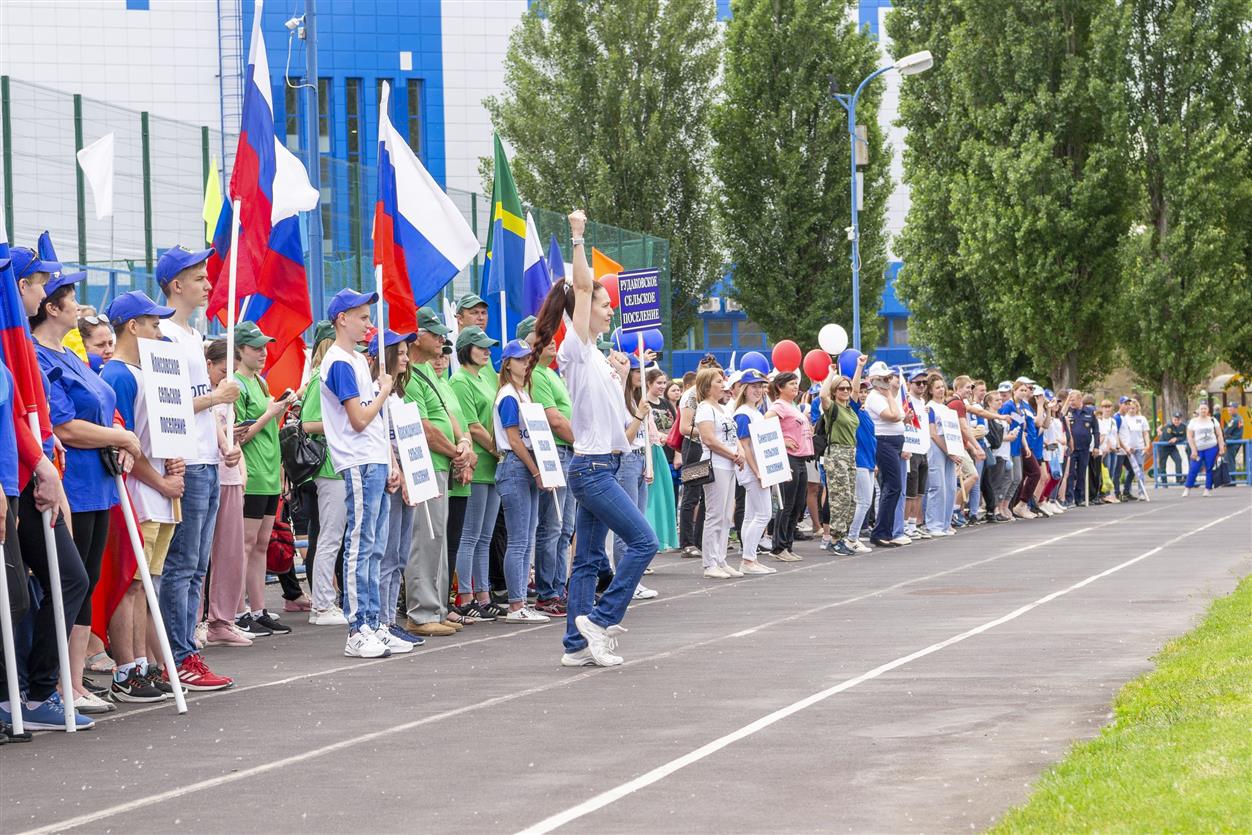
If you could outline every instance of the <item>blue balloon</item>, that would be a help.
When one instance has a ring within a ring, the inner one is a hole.
[[[645,349],[658,353],[662,351],[664,347],[664,336],[660,329],[650,329],[645,331],[642,334]]]
[[[611,341],[615,349],[622,352],[633,354],[639,351],[639,334],[632,332],[623,332],[620,327],[613,331]]]
[[[756,351],[751,351],[744,354],[738,361],[739,370],[746,370],[753,369],[764,375],[768,375],[771,369],[769,360],[761,353]]]
[[[846,377],[851,378],[855,374],[857,367],[857,361],[862,355],[859,351],[849,348],[840,353],[837,360],[840,374]]]

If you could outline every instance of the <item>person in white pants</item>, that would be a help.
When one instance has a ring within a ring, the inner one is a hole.
[[[713,480],[703,485],[706,513],[701,550],[705,577],[720,579],[743,576],[741,572],[729,566],[726,561],[730,530],[733,522],[735,470],[744,466],[744,458],[738,441],[736,423],[720,402],[726,390],[721,369],[707,368],[698,373],[695,386],[698,403],[694,421],[703,449],[701,460],[711,460]]]
[[[770,519],[772,510],[770,488],[763,486],[752,449],[750,425],[764,420],[761,408],[765,395],[767,379],[756,370],[750,369],[743,373],[739,381],[741,387],[734,403],[735,408],[733,414],[740,446],[747,465],[735,471],[738,482],[744,487],[745,499],[744,515],[741,530],[742,559],[738,570],[744,574],[764,575],[776,573],[776,570],[761,563],[756,558],[758,547]]]

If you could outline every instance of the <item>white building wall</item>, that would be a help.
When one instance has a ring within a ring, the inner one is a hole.
[[[893,187],[887,204],[886,225],[888,236],[888,260],[897,260],[893,242],[903,229],[910,204],[909,188],[903,181],[903,154],[907,130],[896,124],[899,114],[899,101],[902,78],[898,72],[888,72],[879,79],[884,85],[878,116],[880,125],[886,134],[891,158],[890,169]],[[886,26],[887,9],[880,9],[878,24],[881,65],[895,60],[890,48],[890,41]]]

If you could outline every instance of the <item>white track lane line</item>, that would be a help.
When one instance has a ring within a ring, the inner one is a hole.
[[[518,835],[543,835],[613,803],[674,773],[811,706],[919,659],[976,636],[1019,617],[1043,605],[1139,562],[1186,538],[1246,512],[1242,509],[1175,537],[1137,556],[1038,599],[995,619],[887,663],[784,707],[642,775],[522,830]]]
[[[60,832],[145,807],[149,804],[175,799],[189,794],[261,775],[267,772],[415,728],[562,687],[625,667],[650,663],[688,651],[835,608],[859,602],[917,583],[921,583],[1048,545],[1086,532],[1113,525],[1150,512],[1160,513],[1160,508],[1123,517],[1062,534],[997,555],[904,581],[850,598],[846,598],[766,622],[750,629],[691,643],[629,661],[618,667],[592,669],[567,678],[467,705],[291,756],[269,763],[244,769],[124,803],[27,831],[26,835]],[[814,568],[831,563],[819,563],[803,568]],[[726,588],[727,583],[715,588]]]

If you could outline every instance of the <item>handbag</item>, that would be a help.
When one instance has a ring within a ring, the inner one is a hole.
[[[327,449],[325,442],[312,437],[304,431],[301,421],[297,419],[288,422],[279,432],[281,462],[291,486],[296,488],[314,478],[321,469],[326,459]]]
[[[291,570],[294,564],[294,557],[296,551],[294,537],[291,526],[288,519],[285,504],[279,508],[273,527],[267,548],[266,561],[267,572],[274,574],[283,574]]]
[[[712,470],[712,462],[711,458],[694,461],[683,465],[680,472],[680,479],[683,485],[697,487],[712,482],[714,478]],[[686,437],[699,444],[694,437],[695,424],[693,420],[692,433]]]

